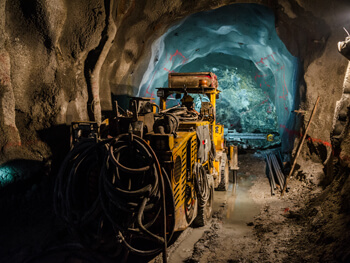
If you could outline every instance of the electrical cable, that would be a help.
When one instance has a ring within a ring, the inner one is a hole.
[[[180,106],[176,106],[162,111],[161,113],[170,113],[178,117],[180,121],[197,121],[199,118],[199,113],[194,110],[188,110],[188,108],[186,107]]]
[[[172,195],[171,184],[165,170],[161,168],[158,160],[152,148],[141,138],[132,134],[122,134],[115,138],[97,142],[91,139],[82,141],[75,146],[67,156],[62,165],[56,181],[54,201],[55,212],[62,217],[76,233],[84,239],[88,239],[88,243],[97,236],[105,242],[96,241],[101,246],[108,246],[106,240],[111,242],[109,249],[115,250],[113,256],[120,254],[120,248],[116,248],[117,244],[123,243],[125,247],[134,253],[142,255],[152,255],[163,251],[164,263],[166,259],[166,251],[167,243],[173,235],[175,222],[173,217],[175,208],[174,199]],[[88,225],[91,229],[92,224],[98,229],[97,233],[84,233]],[[140,240],[147,240],[147,250],[137,245]],[[93,200],[87,201],[91,189],[90,184],[95,184],[92,188],[94,195]],[[158,227],[162,225],[162,230]]]
[[[195,163],[194,167],[193,168],[194,179],[196,191],[198,196],[199,204],[202,207],[204,207],[210,197],[210,190],[209,183],[206,171],[204,167],[199,163]]]

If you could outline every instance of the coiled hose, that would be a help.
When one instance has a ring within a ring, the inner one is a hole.
[[[180,121],[195,121],[200,120],[200,118],[199,114],[195,111],[190,111],[185,107],[183,107],[177,106],[172,108],[164,110],[160,112],[160,116],[161,117],[156,120],[153,128],[154,128],[155,133],[168,134],[173,134],[175,138],[177,136],[176,131],[177,131],[180,124]]]
[[[194,168],[193,166],[193,171],[195,182],[195,186],[198,197],[200,207],[204,207],[205,206],[210,197],[210,189],[209,182],[205,168],[199,163],[195,163]]]
[[[167,134],[173,134],[175,138],[177,136],[176,131],[178,130],[179,124],[179,120],[177,116],[171,113],[165,112],[167,113],[163,113],[160,118],[157,119],[155,123],[153,128],[156,133]]]
[[[173,107],[166,110],[164,110],[160,113],[170,113],[177,117],[181,121],[196,121],[200,119],[199,114],[199,113],[194,110],[188,110],[187,107],[179,106],[175,106],[177,107]]]
[[[122,134],[115,138],[97,142],[93,140],[85,140],[75,146],[66,158],[61,168],[56,181],[54,203],[56,213],[62,217],[78,235],[86,245],[108,254],[112,257],[119,256],[121,249],[120,242],[131,252],[142,255],[151,255],[163,251],[164,262],[166,259],[166,249],[167,243],[171,238],[174,231],[174,218],[170,214],[174,215],[174,202],[170,182],[165,170],[161,169],[158,159],[150,146],[141,138],[132,134]]]

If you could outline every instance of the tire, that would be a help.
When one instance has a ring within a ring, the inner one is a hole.
[[[220,164],[220,182],[216,190],[221,191],[227,191],[229,186],[229,165],[228,163],[226,154],[223,154]]]
[[[193,226],[196,227],[202,227],[206,225],[210,220],[212,216],[213,212],[214,189],[214,183],[213,179],[211,175],[208,175],[208,179],[210,194],[208,200],[203,204],[200,199],[199,201],[198,199],[198,210],[197,215],[193,222]]]

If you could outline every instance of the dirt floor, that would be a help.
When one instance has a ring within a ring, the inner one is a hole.
[[[347,195],[350,183],[347,170],[330,184],[323,189],[315,184],[315,174],[321,172],[317,164],[307,163],[299,177],[289,181],[290,190],[282,197],[277,189],[272,197],[268,179],[266,175],[266,166],[263,153],[255,152],[241,152],[239,156],[239,170],[236,184],[231,183],[228,192],[216,191],[213,218],[209,224],[201,228],[189,228],[179,234],[168,250],[168,263],[215,262],[215,263],[226,262],[232,263],[241,262],[350,262],[350,234],[347,230],[350,225],[348,202],[341,202]],[[64,263],[117,262],[113,260],[108,260],[82,247],[67,231],[65,226],[53,215],[51,199],[52,191],[48,182],[34,185],[31,189],[21,190],[16,188],[17,192],[6,198],[0,199],[3,212],[0,218],[0,262],[29,263],[38,263],[51,262]],[[134,259],[130,256],[128,262],[145,262],[150,261],[143,258]],[[160,254],[151,263],[163,262]]]
[[[268,179],[265,172],[266,166],[263,155],[258,153],[240,154],[239,165],[240,169],[238,173],[236,186],[231,183],[228,192],[215,192],[214,214],[210,225],[195,229],[190,228],[183,232],[175,243],[169,249],[169,263],[192,262],[277,262],[319,262],[321,251],[310,251],[309,239],[315,237],[313,232],[309,232],[306,219],[302,214],[309,200],[321,193],[321,187],[309,186],[304,183],[292,178],[289,185],[291,190],[282,197],[278,191],[272,197]],[[161,262],[159,257],[152,262]]]

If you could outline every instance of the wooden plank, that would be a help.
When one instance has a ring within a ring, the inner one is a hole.
[[[304,134],[298,150],[296,155],[291,169],[289,174],[286,179],[283,189],[281,193],[281,196],[283,196],[285,191],[287,187],[288,182],[291,175],[293,174],[295,167],[297,159],[300,153],[304,142],[308,131],[313,118],[318,104],[319,102],[320,96],[318,96],[316,102],[312,111],[312,113],[307,126],[306,130]]]

